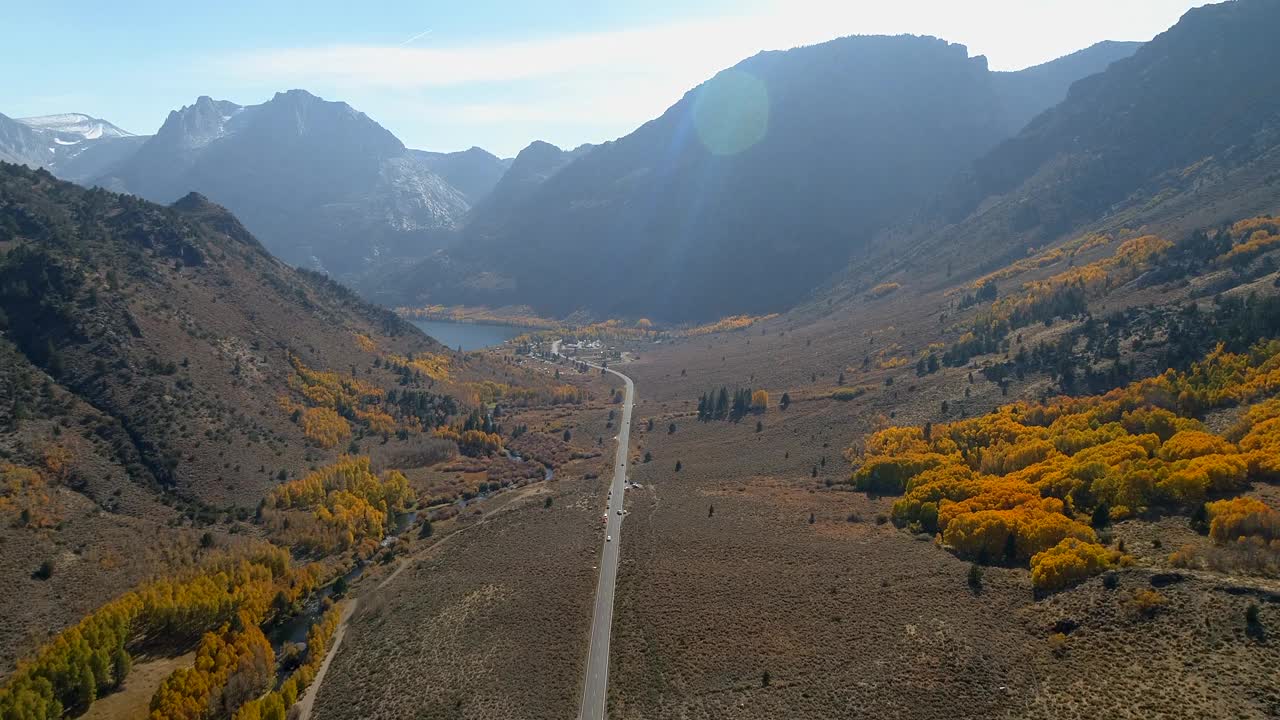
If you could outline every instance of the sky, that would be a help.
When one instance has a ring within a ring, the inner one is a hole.
[[[153,134],[169,112],[206,95],[247,105],[263,102],[279,91],[300,87],[327,99],[346,101],[386,127],[412,148],[447,151],[479,146],[508,158],[535,139],[566,147],[615,139],[658,115],[700,82],[759,51],[789,48],[856,34],[928,34],[966,45],[971,55],[986,55],[992,70],[1015,70],[1045,62],[1103,40],[1147,40],[1174,24],[1187,9],[1205,3],[1185,0],[543,0],[331,1],[229,0],[209,2],[63,0],[55,3],[7,2],[0,66],[8,69],[0,93],[0,113],[15,117],[71,112],[91,113],[137,134]]]

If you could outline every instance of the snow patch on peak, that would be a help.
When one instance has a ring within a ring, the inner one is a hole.
[[[134,137],[134,134],[124,130],[107,121],[81,113],[66,113],[23,118],[17,120],[33,129],[68,136],[78,137],[82,140],[95,140],[106,138]]]
[[[196,149],[204,147],[229,133],[228,124],[243,111],[243,107],[231,102],[215,100],[206,95],[201,95],[193,104],[171,112],[157,135],[188,149]]]

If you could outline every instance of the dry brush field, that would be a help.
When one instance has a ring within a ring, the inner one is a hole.
[[[1044,598],[1036,598],[1026,568],[987,567],[976,590],[969,580],[970,564],[887,521],[892,501],[849,490],[846,451],[883,424],[936,420],[941,400],[950,400],[952,417],[980,414],[1005,401],[998,386],[955,367],[918,379],[909,367],[857,367],[863,355],[898,343],[910,355],[915,338],[928,336],[929,319],[912,323],[906,308],[874,320],[896,328],[891,339],[871,328],[818,323],[794,332],[782,324],[638,349],[641,358],[624,369],[637,383],[632,479],[644,487],[628,492],[610,671],[611,718],[795,717],[986,718],[1273,717],[1280,709],[1274,639],[1247,629],[1246,608],[1257,605],[1263,629],[1280,624],[1280,589],[1265,581],[1170,568],[1167,553],[1185,543],[1207,543],[1182,516],[1137,518],[1113,526],[1113,541],[1124,541],[1138,565]],[[316,717],[564,717],[576,714],[600,537],[598,527],[607,454],[569,462],[556,481],[511,492],[490,518],[460,517],[467,530],[430,550],[413,550],[412,565],[382,592],[367,592],[317,702]],[[528,424],[532,446],[563,457],[560,435],[568,429],[573,453],[598,453],[613,437],[605,391],[594,387],[595,401],[586,408],[526,411],[506,422]],[[773,397],[767,412],[734,422],[695,420],[697,396],[720,385],[765,388]],[[1013,396],[1035,396],[1044,380],[1009,383]],[[863,389],[849,402],[830,399],[843,372],[846,387]],[[784,390],[794,401],[785,412],[776,406]]]
[[[630,493],[611,673],[611,701],[614,717],[832,717],[837,716],[936,717],[948,708],[965,708],[970,717],[991,717],[1018,702],[1014,688],[1031,687],[1023,629],[1007,621],[1025,595],[1017,583],[994,577],[979,597],[966,591],[965,565],[875,519],[889,504],[859,494],[826,490],[823,478],[812,478],[812,436],[823,432],[822,414],[792,411],[785,423],[776,418],[757,436],[753,423],[684,425],[674,435],[658,434],[650,439],[654,462],[638,466],[635,477],[646,489]],[[837,451],[831,451],[828,468],[843,467]],[[672,456],[682,457],[682,471],[673,473]]]
[[[529,498],[527,505],[470,528],[413,565],[381,591],[363,599],[317,699],[315,718],[439,718],[564,717],[576,707],[581,650],[587,629],[596,545],[591,522],[596,506],[587,495],[553,493],[558,502],[544,512],[540,495]]]
[[[885,521],[892,503],[841,487],[850,470],[841,453],[891,416],[899,423],[936,418],[940,399],[953,399],[953,415],[982,413],[1003,401],[997,387],[954,368],[920,379],[910,369],[846,371],[849,385],[866,383],[866,394],[848,403],[827,399],[839,369],[868,343],[859,328],[828,328],[804,338],[772,327],[650,349],[629,370],[639,388],[638,427],[654,417],[655,431],[637,433],[635,456],[650,453],[653,461],[635,465],[633,476],[645,489],[629,493],[610,673],[611,718],[795,717],[1265,718],[1280,712],[1280,658],[1273,639],[1247,630],[1246,608],[1257,605],[1263,629],[1280,624],[1280,587],[1270,581],[1170,569],[1167,554],[1185,542],[1208,541],[1190,529],[1186,516],[1135,519],[1114,526],[1115,540],[1125,540],[1138,565],[1117,571],[1115,584],[1098,577],[1070,590],[1037,600],[1025,568],[987,567],[978,592],[966,581],[970,564]],[[737,422],[696,422],[689,400],[721,384],[768,389],[775,407]],[[775,405],[784,390],[796,400],[785,413]],[[1012,386],[1014,393],[1035,393],[1032,380]],[[899,381],[886,388],[886,374]]]
[[[419,540],[407,558],[411,564],[384,588],[376,591],[373,577],[365,581],[359,606],[317,699],[313,718],[565,718],[577,713],[601,536],[599,517],[605,494],[607,459],[595,455],[596,439],[605,437],[608,407],[598,404],[578,410],[526,411],[508,422],[528,424],[532,432],[570,431],[572,451],[585,456],[557,469],[557,479],[497,495],[448,523],[439,524],[439,534],[454,532],[429,547]]]

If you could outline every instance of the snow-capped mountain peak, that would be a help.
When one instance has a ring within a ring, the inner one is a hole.
[[[107,121],[80,113],[66,113],[17,119],[17,121],[33,129],[60,135],[64,145],[76,142],[75,138],[82,140],[96,140],[106,138],[134,137],[133,133],[126,131]]]

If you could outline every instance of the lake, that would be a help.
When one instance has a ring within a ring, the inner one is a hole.
[[[502,325],[459,323],[446,321],[411,319],[412,323],[425,333],[445,345],[455,350],[460,347],[464,352],[499,345],[509,339],[531,331],[526,328]]]

